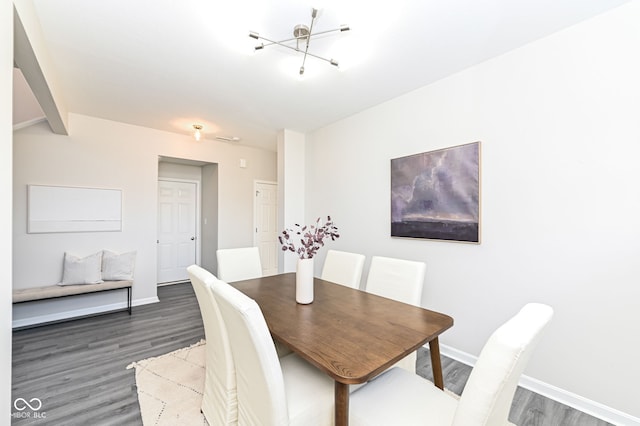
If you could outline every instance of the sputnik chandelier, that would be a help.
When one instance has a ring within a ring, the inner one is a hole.
[[[309,52],[309,47],[312,36],[316,36],[323,35],[335,32],[342,32],[349,31],[348,25],[343,25],[339,28],[313,33],[314,26],[318,13],[318,9],[312,8],[311,21],[309,26],[302,24],[295,25],[293,29],[293,38],[279,41],[272,40],[259,35],[257,32],[251,31],[249,36],[257,40],[263,40],[267,43],[262,43],[254,47],[256,51],[275,44],[295,51],[303,54],[302,64],[299,71],[300,75],[304,74],[306,58],[310,56],[328,62],[332,65],[338,67],[338,61],[332,58],[328,59]]]

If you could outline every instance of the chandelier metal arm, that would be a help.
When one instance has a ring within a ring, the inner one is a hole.
[[[306,55],[328,62],[333,65],[337,66],[338,64],[338,62],[337,61],[333,59],[329,59],[321,57],[310,52],[306,52]]]
[[[299,53],[305,53],[304,51],[296,47],[291,46],[281,43],[283,42],[276,41],[260,36],[259,38],[268,42],[268,44],[263,44],[255,47],[256,50],[260,50],[264,47],[275,44],[288,49],[293,50]],[[328,62],[333,65],[337,66],[338,64],[337,60],[324,58],[310,52],[306,52],[307,55]]]
[[[304,53],[301,67],[300,68],[300,74],[302,75],[304,72],[304,66],[305,64],[310,42],[311,37],[313,33],[313,28],[315,20],[317,16],[317,9],[313,8],[312,11],[312,17],[310,25],[308,34],[306,37],[306,44]]]
[[[256,33],[257,38],[250,34],[250,37],[264,40],[269,42],[265,43],[260,46],[259,45],[259,49],[270,46],[275,44],[282,45],[289,42],[296,41],[300,38],[295,37],[279,41],[272,41],[268,39],[257,34]],[[322,31],[314,33],[314,37],[335,32],[342,32],[351,30],[346,26],[340,28]],[[290,47],[289,45],[284,47]]]
[[[300,25],[294,26],[294,37],[289,39],[278,41],[269,39],[260,35],[256,32],[250,31],[249,36],[257,40],[263,40],[268,43],[262,43],[253,49],[260,50],[267,46],[274,45],[278,45],[295,51],[303,54],[302,64],[300,68],[300,75],[304,74],[304,68],[307,56],[310,56],[330,63],[331,65],[338,66],[338,61],[333,59],[329,59],[310,53],[309,50],[311,37],[341,31],[339,32],[350,31],[349,26],[343,24],[340,28],[313,33],[313,29],[318,10],[312,7],[311,21],[310,26]],[[284,44],[295,40],[296,44],[295,47]],[[302,39],[304,42],[304,49],[301,49],[299,44]]]

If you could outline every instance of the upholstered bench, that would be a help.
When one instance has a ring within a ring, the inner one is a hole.
[[[95,284],[65,285],[51,285],[39,287],[20,289],[13,290],[13,304],[42,300],[85,294],[107,291],[111,291],[123,289],[127,289],[127,310],[131,316],[132,294],[132,281],[126,280],[120,281],[105,281],[101,283]]]

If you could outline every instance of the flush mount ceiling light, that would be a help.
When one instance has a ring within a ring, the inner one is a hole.
[[[311,22],[309,26],[302,24],[295,25],[293,29],[293,38],[280,41],[275,41],[259,35],[257,32],[251,31],[249,36],[257,40],[263,40],[267,42],[256,46],[255,51],[260,50],[267,46],[274,45],[278,45],[295,51],[303,54],[302,64],[299,71],[300,75],[304,74],[306,58],[309,56],[328,62],[332,65],[338,67],[338,61],[334,59],[328,59],[309,52],[309,47],[312,36],[317,36],[331,33],[348,31],[349,27],[343,24],[340,28],[313,33],[314,24],[318,14],[318,10],[312,7]],[[292,43],[295,42],[295,46],[286,43]]]
[[[199,124],[193,124],[194,131],[194,135],[193,135],[196,141],[199,141],[201,138],[201,131],[203,128],[203,126]]]

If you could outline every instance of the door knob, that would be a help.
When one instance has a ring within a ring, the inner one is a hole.
[[[194,239],[195,241],[195,237],[191,237],[192,242]]]

